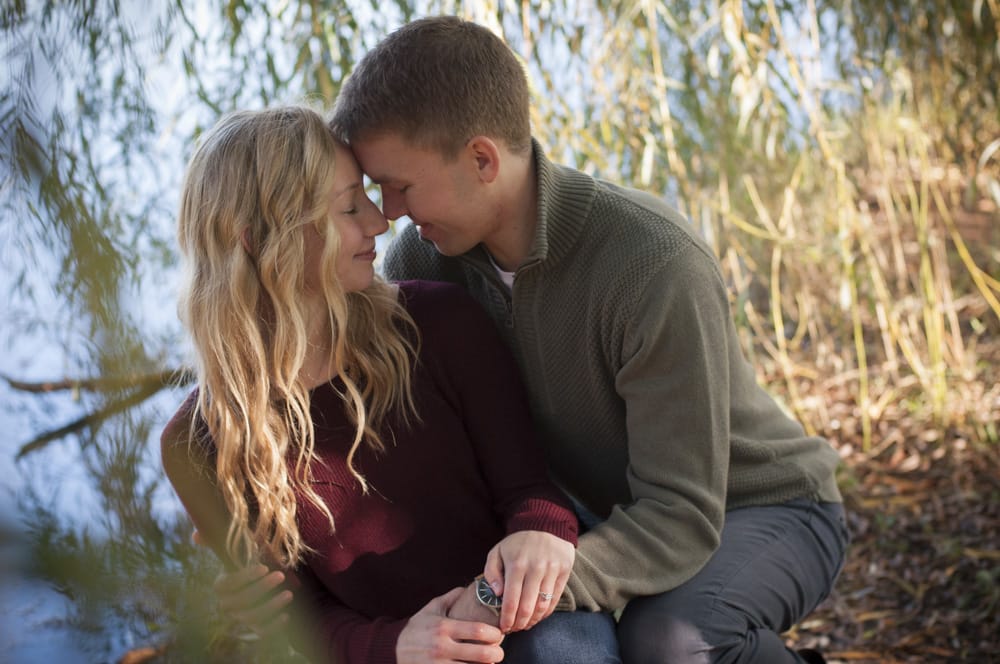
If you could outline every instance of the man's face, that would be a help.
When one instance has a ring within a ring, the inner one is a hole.
[[[416,147],[394,132],[352,142],[352,149],[363,171],[381,188],[384,215],[391,220],[407,215],[419,229],[421,237],[432,242],[440,253],[451,256],[462,254],[484,241],[490,232],[487,207],[476,204],[483,192],[475,157],[463,149],[455,159],[447,159],[436,150]]]

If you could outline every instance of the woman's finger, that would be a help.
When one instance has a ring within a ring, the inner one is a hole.
[[[241,584],[238,580],[220,580],[215,586],[216,593],[219,599],[219,608],[226,612],[242,612],[251,610],[270,599],[274,591],[284,580],[284,574],[279,571],[275,571]]]
[[[267,636],[281,629],[287,624],[288,618],[284,610],[291,602],[293,598],[291,591],[285,590],[266,601],[253,608],[237,612],[234,615],[239,621],[249,627],[261,637]]]
[[[522,586],[521,595],[516,611],[512,631],[526,630],[541,606],[544,611],[544,605],[552,603],[542,601],[542,583],[545,577],[541,570],[533,569],[524,579]]]

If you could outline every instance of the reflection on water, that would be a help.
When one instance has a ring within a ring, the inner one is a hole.
[[[165,390],[143,408],[142,416],[103,437],[99,445],[88,444],[74,437],[56,441],[16,462],[8,456],[0,463],[4,484],[0,489],[0,661],[19,664],[41,662],[114,662],[135,648],[169,646],[172,652],[169,661],[233,661],[210,655],[215,637],[232,631],[217,618],[209,588],[218,564],[208,552],[196,549],[190,542],[191,527],[161,470],[157,434],[185,390]],[[37,422],[37,415],[11,408],[17,399],[5,399],[2,425],[19,444],[28,419]],[[65,421],[65,411],[51,414],[56,421]]]
[[[72,603],[64,596],[55,591],[45,582],[27,579],[26,573],[30,565],[30,546],[26,534],[14,518],[17,514],[10,486],[0,493],[0,592],[0,660],[14,664],[45,662],[69,663],[95,661],[83,654],[83,643],[67,629],[66,618],[73,612]]]
[[[66,618],[72,611],[72,603],[43,582],[14,577],[4,579],[0,585],[0,651],[3,661],[13,664],[33,664],[45,662],[57,662],[64,664],[87,663],[97,661],[95,651],[88,655],[83,636],[67,627]]]

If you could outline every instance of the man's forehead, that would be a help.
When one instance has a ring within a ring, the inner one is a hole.
[[[435,169],[440,156],[433,152],[399,144],[395,145],[380,145],[364,144],[356,149],[355,154],[362,169],[371,181],[377,184],[409,180],[429,170]]]

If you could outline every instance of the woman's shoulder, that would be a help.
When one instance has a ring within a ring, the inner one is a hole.
[[[199,443],[194,447],[207,458],[214,452],[207,435],[203,420],[196,416],[198,397],[198,388],[189,393],[178,409],[168,422],[160,436],[161,450],[164,460],[182,455],[188,457],[192,451],[192,442]]]
[[[495,331],[493,324],[486,312],[463,288],[453,283],[432,281],[415,280],[397,282],[400,293],[400,300],[412,318],[425,342],[429,339],[459,343],[464,339],[469,340],[480,337],[485,334],[494,335]]]
[[[445,282],[421,280],[409,280],[396,282],[399,289],[402,303],[412,317],[437,317],[443,314],[453,316],[469,310],[478,311],[478,305],[466,291],[456,284]]]

